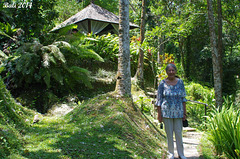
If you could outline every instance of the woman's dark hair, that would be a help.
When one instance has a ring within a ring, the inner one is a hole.
[[[174,71],[177,71],[177,69],[175,65],[171,63],[167,65],[166,68],[166,73],[167,71],[170,67],[172,67],[176,70]]]

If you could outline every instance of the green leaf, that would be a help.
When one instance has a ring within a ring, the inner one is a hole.
[[[55,42],[51,45],[55,45],[60,48],[65,48],[70,49],[71,48],[71,44],[67,43],[69,42],[63,41],[59,41]]]
[[[55,68],[56,69],[52,69],[51,73],[53,78],[62,85],[63,85],[63,82],[64,76],[61,72],[60,70]]]
[[[8,58],[8,57],[4,52],[0,50],[0,56],[4,58]]]
[[[13,40],[15,40],[15,39],[8,35],[4,32],[1,30],[0,31],[0,35],[6,36],[7,37]]]
[[[99,61],[104,62],[104,59],[94,51],[90,49],[79,49],[79,51],[81,51],[79,54],[80,57],[87,58],[92,58]]]
[[[48,46],[51,50],[51,52],[57,60],[58,60],[64,63],[66,62],[66,60],[64,56],[61,52],[59,48],[55,45],[48,45]]]
[[[66,35],[70,30],[75,29],[78,27],[76,24],[72,24],[70,25],[69,25],[60,29],[59,30],[59,34],[62,35]]]
[[[47,67],[46,68],[50,66],[50,58],[48,53],[44,53],[42,58],[43,58],[42,64],[43,62],[43,67]]]
[[[47,88],[50,88],[50,75],[49,71],[45,71],[44,74],[45,74],[44,79],[45,84],[46,82]]]
[[[77,67],[78,66],[74,66],[70,68],[71,72],[71,75],[77,82],[84,83],[87,87],[92,88],[92,86],[90,82],[89,75],[89,71],[83,68]]]
[[[89,71],[87,69],[81,68],[77,66],[73,66],[71,67],[70,68],[71,72],[78,72],[83,73],[87,75],[89,75]]]
[[[0,74],[5,68],[5,67],[1,65],[0,68]]]

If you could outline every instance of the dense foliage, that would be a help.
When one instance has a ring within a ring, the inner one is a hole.
[[[26,91],[35,94],[33,106],[34,107],[41,112],[46,112],[52,102],[56,102],[55,98],[67,95],[71,90],[75,90],[78,88],[76,86],[82,83],[86,85],[87,87],[91,87],[89,76],[89,71],[83,68],[79,67],[80,63],[87,58],[91,58],[96,60],[103,61],[101,57],[92,50],[88,49],[86,45],[81,45],[85,40],[84,35],[80,34],[75,34],[64,37],[60,37],[59,41],[56,41],[48,45],[44,45],[40,43],[38,39],[34,39],[33,43],[25,43],[15,50],[16,51],[7,57],[4,63],[5,69],[3,73],[6,77],[5,81],[8,88],[12,90],[14,95],[18,96]],[[67,41],[61,41],[61,39],[65,40]]]

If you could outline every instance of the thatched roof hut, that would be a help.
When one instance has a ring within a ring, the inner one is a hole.
[[[118,33],[119,23],[119,17],[111,12],[99,6],[92,3],[79,12],[63,22],[59,25],[52,29],[52,31],[57,31],[62,28],[68,26],[72,24],[77,24],[78,26],[78,30],[84,33],[89,33],[98,34],[102,34],[110,32],[113,33]],[[130,23],[130,29],[138,28],[139,26],[136,25],[132,23]]]

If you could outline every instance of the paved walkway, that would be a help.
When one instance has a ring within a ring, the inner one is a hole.
[[[194,129],[190,128],[184,128],[183,136],[184,152],[186,158],[187,156],[187,159],[199,159],[200,157],[200,153],[198,151],[198,145],[199,145],[202,134],[200,132],[196,132]],[[175,142],[175,158],[177,159],[176,157],[178,157],[177,151],[176,148],[176,144]]]

